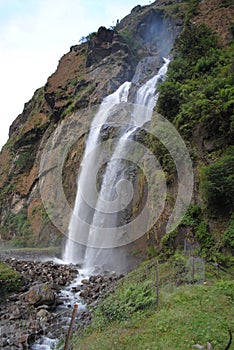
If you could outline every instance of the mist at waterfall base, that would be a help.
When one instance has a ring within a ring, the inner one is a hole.
[[[120,222],[121,213],[124,214],[124,207],[128,208],[134,195],[134,186],[130,183],[131,177],[125,178],[131,167],[134,173],[137,167],[129,154],[134,137],[135,133],[139,131],[144,124],[150,121],[158,98],[157,86],[165,77],[170,60],[164,58],[164,63],[155,76],[141,84],[141,70],[144,63],[143,60],[137,67],[132,82],[125,82],[113,93],[104,99],[92,121],[77,182],[77,194],[68,229],[68,236],[63,256],[63,262],[80,264],[82,268],[108,270],[113,270],[117,272],[126,272],[127,268],[131,264],[128,245],[138,238],[127,237],[129,233],[124,221]],[[102,142],[103,130],[107,130],[113,128],[117,136],[109,142]],[[124,121],[119,122],[120,115]],[[146,229],[143,224],[142,230]]]

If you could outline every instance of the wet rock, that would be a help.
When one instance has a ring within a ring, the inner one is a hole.
[[[87,281],[86,279],[85,284],[84,284],[80,286],[81,290],[80,294],[79,294],[82,299],[84,299],[87,304],[96,305],[99,301],[103,299],[107,293],[111,293],[114,291],[117,281],[125,275],[118,275],[114,272],[108,272],[106,271],[105,273],[96,275],[91,275]]]
[[[46,305],[51,306],[51,307],[55,306],[56,298],[56,296],[54,292],[48,285],[49,284],[38,284],[31,287],[28,293],[24,296],[24,300],[30,304],[35,306]]]
[[[86,299],[88,298],[88,292],[86,291],[81,291],[80,293],[80,297]]]
[[[49,316],[49,312],[45,309],[40,309],[37,314],[37,318],[44,319],[42,320],[47,320]]]
[[[88,284],[90,282],[86,279],[84,279],[80,282],[83,284]]]

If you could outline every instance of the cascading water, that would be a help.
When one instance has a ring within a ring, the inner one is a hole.
[[[122,199],[125,191],[122,191],[122,197],[119,192],[116,199],[116,190],[121,180],[123,180],[124,171],[118,171],[125,166],[120,158],[124,158],[126,149],[126,145],[125,141],[131,138],[131,137],[139,127],[143,126],[146,122],[151,120],[153,111],[157,101],[158,96],[157,91],[157,83],[164,78],[168,68],[169,60],[165,59],[165,63],[156,75],[148,81],[137,91],[131,123],[132,127],[130,128],[127,126],[117,144],[113,154],[104,174],[101,188],[96,206],[92,224],[90,229],[88,242],[84,262],[86,267],[91,267],[99,264],[110,265],[110,261],[113,260],[114,251],[101,248],[92,248],[98,246],[102,247],[106,245],[102,240],[102,226],[108,227],[112,227],[116,225],[117,215],[122,206],[129,202],[128,198]],[[117,203],[115,210],[115,215],[107,215],[110,211],[109,207],[115,200]],[[142,113],[142,107],[144,107],[144,113]]]
[[[81,164],[82,168],[78,180],[78,189],[74,209],[70,221],[68,230],[69,234],[63,257],[64,262],[70,262],[75,263],[79,261],[82,262],[82,252],[81,247],[76,244],[79,231],[83,231],[86,229],[86,225],[82,225],[82,220],[78,220],[81,216],[84,221],[84,222],[90,220],[90,211],[83,200],[82,191],[84,188],[88,190],[90,186],[89,180],[93,165],[98,155],[97,145],[100,132],[102,126],[106,121],[113,106],[121,102],[126,102],[128,98],[128,94],[131,84],[130,82],[125,82],[115,92],[104,99],[98,111],[93,120],[87,142],[83,159],[87,160]],[[95,198],[93,198],[93,202],[96,203]],[[95,196],[96,193],[89,194]],[[87,157],[90,153],[92,156]],[[87,236],[88,238],[88,231]]]
[[[166,74],[169,63],[169,59],[164,59],[165,63],[156,75],[139,88],[136,94],[133,111],[131,118],[131,126],[127,125],[122,130],[121,136],[116,144],[111,158],[106,167],[102,180],[99,195],[95,191],[89,195],[92,197],[91,202],[94,203],[94,211],[84,203],[82,196],[82,190],[92,188],[89,182],[89,176],[92,171],[94,162],[97,161],[99,148],[97,147],[102,126],[106,123],[113,107],[128,101],[128,95],[131,83],[126,82],[113,94],[106,97],[100,107],[99,111],[94,118],[88,139],[82,165],[82,169],[78,181],[78,190],[75,205],[69,226],[69,238],[65,249],[64,260],[68,262],[84,262],[84,267],[92,267],[103,264],[108,268],[113,267],[117,270],[116,262],[112,264],[108,263],[113,260],[114,253],[117,249],[112,249],[111,234],[108,242],[103,241],[107,236],[102,236],[102,228],[112,228],[112,234],[116,224],[118,212],[129,200],[129,198],[123,199],[124,195],[130,191],[118,193],[118,187],[119,183],[124,181],[124,170],[125,165],[120,158],[124,158],[126,147],[126,141],[131,139],[136,130],[152,119],[152,114],[158,98],[157,87],[158,82],[162,81]],[[87,230],[87,226],[83,225],[82,222],[89,222],[89,232],[85,232],[86,242],[86,248],[81,251],[75,243],[80,232],[84,235],[84,230]],[[115,210],[109,211],[110,204],[113,209],[113,204],[116,204]],[[119,260],[124,259],[120,251],[118,256]],[[142,107],[145,108],[142,114]],[[92,154],[88,158],[85,156]],[[77,219],[82,216],[82,220]]]

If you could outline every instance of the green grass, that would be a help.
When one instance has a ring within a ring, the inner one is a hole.
[[[222,272],[212,265],[206,265],[206,279],[205,284],[186,284],[186,275],[181,266],[172,262],[159,265],[160,289],[158,310],[156,310],[155,275],[155,259],[141,265],[138,269],[127,276],[119,282],[116,292],[108,297],[95,309],[92,323],[83,336],[76,334],[73,339],[73,349],[92,350],[111,350],[116,349],[121,350],[136,349],[171,350],[192,349],[194,344],[206,345],[206,342],[210,342],[215,350],[224,349],[229,339],[228,329],[234,330],[234,284],[229,273]],[[182,275],[183,276],[184,285],[176,286]]]
[[[15,291],[19,289],[21,285],[21,277],[19,273],[11,268],[10,266],[2,262],[0,262],[0,300],[1,302],[1,297],[7,292]]]

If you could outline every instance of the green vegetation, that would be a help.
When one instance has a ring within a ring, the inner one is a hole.
[[[11,194],[14,190],[15,188],[15,184],[11,182],[12,183],[10,183],[5,186],[0,188],[0,200],[2,201],[6,196]]]
[[[131,30],[127,29],[126,29],[121,32],[121,35],[124,39],[130,49],[132,54],[135,59],[138,59],[138,55],[137,50],[141,48],[141,43],[137,41],[134,37],[134,36]]]
[[[216,36],[204,25],[196,26],[188,24],[183,31],[177,40],[176,45],[178,53],[169,68],[167,81],[160,86],[160,95],[158,103],[158,111],[172,121],[184,138],[189,139],[197,128],[203,129],[209,134],[209,138],[215,140],[215,148],[224,147],[232,142],[234,121],[233,118],[234,94],[234,76],[233,72],[234,48],[233,42],[229,47],[221,49],[218,45]]]
[[[234,41],[230,42],[226,47],[220,47],[217,36],[204,25],[194,25],[188,20],[196,13],[197,1],[190,1],[184,28],[177,40],[175,46],[176,55],[169,67],[167,80],[159,86],[160,92],[157,107],[158,111],[174,124],[185,141],[191,144],[190,150],[193,155],[196,179],[199,184],[199,195],[204,200],[204,204],[201,208],[194,206],[190,207],[179,228],[165,235],[162,240],[163,253],[170,257],[175,252],[180,241],[177,237],[187,235],[200,245],[197,253],[209,260],[217,261],[227,265],[231,263],[231,257],[226,258],[225,255],[230,254],[233,246],[231,242],[233,238],[233,222],[230,218],[233,211],[234,185],[233,169],[234,165],[233,143],[234,121],[234,76],[233,72],[234,50]],[[214,226],[210,225],[210,219],[224,222],[215,232]],[[198,142],[201,146],[205,139],[211,146],[209,150],[197,147]]]
[[[148,133],[144,130],[141,130],[139,136],[143,145],[153,153],[160,164],[162,168],[166,178],[166,180],[168,184],[174,180],[176,172],[176,168],[175,163],[171,155],[168,150],[164,145],[164,144],[157,139],[152,133]],[[173,147],[177,147],[177,143],[175,141],[173,144],[172,139],[173,135],[169,135],[168,130],[163,129],[165,130],[160,130],[163,135],[163,139],[167,141],[171,140],[170,141],[170,146]],[[180,154],[181,158],[183,157],[182,153],[181,155]]]
[[[234,155],[226,155],[214,163],[201,169],[201,187],[204,198],[207,204],[208,209],[212,212],[220,212],[226,215],[234,211],[234,175],[233,171],[234,167]]]
[[[234,214],[232,214],[228,227],[224,233],[222,240],[223,246],[232,250],[234,249]]]
[[[18,247],[22,247],[29,246],[32,244],[30,238],[32,235],[29,221],[28,220],[27,213],[27,209],[28,208],[24,207],[15,215],[13,213],[9,212],[2,225],[3,230],[7,232],[8,238],[9,236],[13,237],[11,241],[12,246]]]
[[[93,32],[89,33],[87,36],[83,36],[79,39],[79,43],[81,44],[84,43],[89,42],[96,36],[97,32]]]
[[[10,266],[2,262],[0,262],[0,300],[1,302],[1,298],[5,293],[18,290],[20,288],[21,284],[21,277],[19,273],[11,268]]]
[[[233,264],[232,249],[233,251],[234,232],[233,217],[229,220],[229,225],[225,232],[218,232],[218,240],[211,231],[208,219],[203,208],[197,205],[192,205],[188,208],[187,212],[179,226],[174,230],[165,234],[161,241],[162,246],[161,255],[162,259],[175,256],[173,255],[184,249],[184,241],[185,239],[189,241],[196,247],[194,250],[194,256],[198,256],[210,261],[217,262],[224,266],[229,266]]]
[[[32,168],[34,161],[34,157],[32,157],[32,155],[29,151],[25,151],[25,152],[20,153],[16,162],[17,169],[18,173],[26,172],[30,170]]]
[[[229,339],[228,330],[234,328],[234,320],[233,315],[234,285],[229,271],[225,273],[210,265],[206,265],[206,276],[202,276],[200,284],[193,284],[189,276],[189,268],[186,264],[188,257],[183,256],[183,261],[174,258],[166,263],[159,265],[159,292],[158,307],[156,311],[156,291],[155,282],[156,260],[151,260],[141,265],[138,269],[119,281],[116,292],[108,297],[95,309],[92,324],[85,332],[83,336],[77,334],[73,339],[73,349],[105,350],[122,349],[126,350],[131,349],[173,350],[190,349],[196,343],[204,345],[209,341],[215,350],[224,349]],[[204,277],[207,282],[203,285]]]
[[[63,119],[71,114],[81,107],[81,106],[86,107],[87,107],[89,97],[95,89],[96,85],[93,83],[90,84],[84,84],[78,91],[75,96],[73,96],[72,100],[71,98],[67,106],[62,113],[60,119]]]
[[[44,223],[46,223],[50,221],[50,219],[45,208],[43,204],[41,204],[33,208],[32,212],[32,216],[39,215],[42,219]]]

